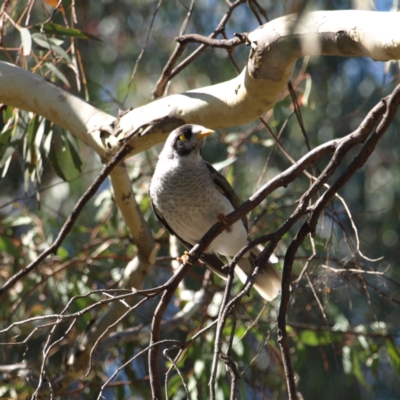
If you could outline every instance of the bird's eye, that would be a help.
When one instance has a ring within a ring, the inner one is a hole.
[[[180,140],[184,142],[185,141],[188,139],[185,135],[186,134],[181,134],[179,137]]]

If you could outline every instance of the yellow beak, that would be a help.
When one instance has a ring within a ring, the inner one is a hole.
[[[206,129],[204,130],[200,133],[198,135],[199,138],[204,138],[214,133],[214,130]]]

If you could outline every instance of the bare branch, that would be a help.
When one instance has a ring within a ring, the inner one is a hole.
[[[153,91],[153,98],[158,98],[164,94],[167,82],[169,81],[180,72],[196,58],[199,54],[207,48],[204,44],[200,45],[197,49],[176,67],[174,67],[178,59],[182,54],[186,47],[188,42],[181,43],[178,39],[178,44],[166,65]],[[235,8],[236,8],[242,4],[247,0],[237,0],[236,2],[230,5],[228,10],[221,20],[214,32],[209,35],[209,38],[213,39],[225,29],[225,26]]]
[[[89,200],[90,200],[102,183],[107,177],[112,170],[131,150],[129,145],[124,145],[101,171],[99,175],[82,196],[65,222],[53,244],[44,251],[30,264],[26,267],[22,269],[8,280],[0,289],[0,297],[21,278],[35,269],[39,264],[42,261],[48,256],[55,253],[71,230],[76,220]]]
[[[231,39],[225,40],[218,40],[210,37],[206,37],[201,35],[195,34],[190,34],[178,37],[175,40],[182,45],[186,45],[189,43],[200,43],[212,48],[214,47],[219,48],[223,48],[228,50],[232,50],[235,47],[241,44],[246,43],[246,34],[235,34],[236,37]]]
[[[385,113],[375,132],[370,137],[345,171],[317,201],[311,210],[309,219],[303,225],[289,246],[286,253],[283,272],[282,289],[282,296],[278,319],[278,341],[281,348],[288,390],[288,395],[290,400],[297,398],[293,371],[290,356],[286,328],[286,316],[290,298],[290,284],[292,267],[296,252],[308,233],[313,234],[319,217],[326,205],[343,185],[349,180],[358,169],[362,167],[375,147],[377,143],[389,126],[393,119],[400,101],[400,86],[398,86],[389,97],[385,99],[372,110],[363,122],[358,130],[358,134],[364,133],[370,131],[376,123],[376,114],[382,114],[383,110]],[[349,139],[346,147],[346,140],[338,147],[331,161],[325,170],[321,175],[330,175],[337,164],[343,157],[346,152],[346,148],[351,143]],[[312,186],[312,190],[318,181],[323,179],[318,179]],[[356,134],[352,134],[347,137],[356,136]],[[307,197],[303,195],[302,199]]]

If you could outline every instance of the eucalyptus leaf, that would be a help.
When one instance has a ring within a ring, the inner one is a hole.
[[[74,165],[77,170],[81,172],[82,170],[82,164],[83,164],[79,153],[79,149],[77,139],[67,131],[63,131],[63,135],[65,139],[65,142],[68,148]]]
[[[236,157],[231,157],[223,161],[216,163],[212,164],[214,168],[218,171],[220,171],[226,167],[234,163],[237,159]]]
[[[55,146],[51,146],[51,150],[49,154],[49,160],[54,171],[62,180],[67,181],[67,179],[63,171],[62,170],[59,160],[58,153],[59,149]]]
[[[78,29],[74,28],[66,27],[58,24],[52,23],[48,23],[43,25],[42,24],[33,26],[37,29],[43,29],[46,33],[60,36],[71,37],[79,39],[92,40],[101,41],[101,39],[93,35]]]
[[[32,47],[32,39],[30,31],[26,28],[20,28],[20,32],[22,45],[23,49],[23,55],[26,56],[30,55]]]
[[[46,65],[45,66],[59,78],[69,89],[70,85],[66,77],[65,76],[56,66],[49,62],[48,62],[44,64]]]
[[[17,260],[19,259],[20,255],[20,253],[16,246],[15,246],[10,238],[6,236],[0,235],[0,251],[8,254],[12,256]]]

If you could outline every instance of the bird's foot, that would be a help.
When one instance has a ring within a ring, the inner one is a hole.
[[[176,258],[179,262],[183,264],[185,263],[189,263],[191,265],[203,265],[201,261],[199,260],[198,260],[194,263],[190,263],[188,260],[190,256],[188,251],[185,251],[183,255],[179,257]]]
[[[231,232],[232,230],[231,226],[228,225],[228,221],[226,215],[223,214],[223,213],[219,213],[217,217],[218,222],[224,225],[227,232]]]
[[[178,257],[177,258],[178,261],[183,264],[188,262],[189,255],[188,251],[185,251],[183,255]]]

